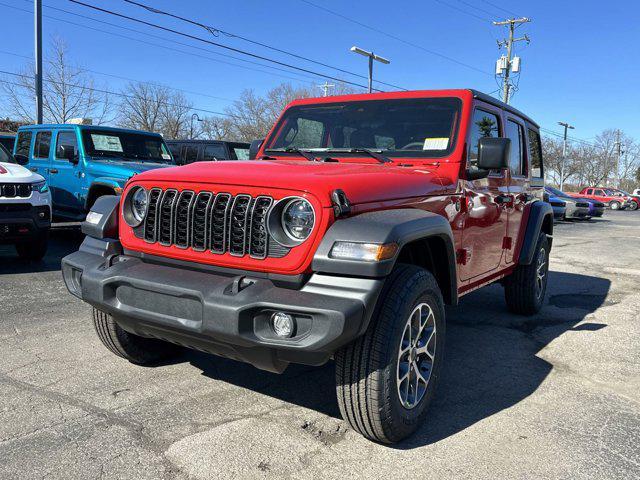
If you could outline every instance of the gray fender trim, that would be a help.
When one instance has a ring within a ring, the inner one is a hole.
[[[536,201],[531,205],[524,238],[519,257],[519,264],[528,265],[532,264],[539,235],[542,229],[545,217],[549,217],[550,235],[553,235],[553,210],[550,204],[542,201]]]
[[[400,246],[399,253],[403,246],[413,241],[437,236],[443,240],[447,250],[452,297],[449,301],[453,304],[457,303],[457,286],[456,263],[453,236],[449,222],[441,215],[413,208],[402,208],[365,213],[337,221],[329,228],[317,250],[312,263],[312,270],[316,272],[365,277],[384,277],[390,274],[396,262],[398,254],[393,258],[379,262],[370,262],[336,259],[329,256],[331,249],[336,241],[384,244],[394,242]]]
[[[81,230],[84,234],[98,239],[111,238],[117,238],[118,234],[118,209],[120,197],[113,195],[105,195],[98,198],[91,208],[91,212],[95,212],[103,215],[96,225],[85,221],[81,223]]]

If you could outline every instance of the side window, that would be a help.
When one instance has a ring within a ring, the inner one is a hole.
[[[16,148],[15,155],[23,155],[28,157],[30,152],[30,147],[32,136],[32,131],[23,131],[18,133],[16,144]]]
[[[208,161],[212,161],[226,159],[227,156],[226,151],[223,145],[206,145],[204,149],[203,156],[203,160]]]
[[[594,193],[593,189],[588,189],[586,193],[588,194],[586,195],[593,195]]]
[[[604,193],[604,191],[600,189],[596,189],[594,194],[598,196],[605,196]]]
[[[183,146],[182,153],[182,157],[184,161],[185,164],[193,163],[193,162],[197,161],[198,150],[198,146],[188,145],[187,146]]]
[[[529,156],[530,160],[531,176],[537,178],[543,178],[544,173],[540,134],[536,131],[530,128],[528,129],[529,141]]]
[[[49,157],[52,133],[49,131],[44,131],[40,132],[37,132],[35,140],[34,151],[34,157],[39,158],[47,158]]]
[[[77,142],[77,138],[75,132],[71,131],[64,131],[58,133],[56,142],[56,146],[55,159],[64,159],[61,147],[64,146],[69,146],[73,147],[74,155],[78,154]]]
[[[511,140],[509,167],[512,175],[523,175],[525,172],[523,158],[523,130],[522,126],[512,120],[508,120],[506,127],[506,137]]]
[[[480,138],[493,137],[491,138],[499,137],[499,118],[496,114],[478,109],[476,109],[473,114],[472,125],[470,126],[469,145],[469,151],[468,158],[469,166],[476,166],[478,158],[478,145]]]

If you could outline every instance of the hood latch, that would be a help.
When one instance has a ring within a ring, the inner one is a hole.
[[[346,195],[344,191],[340,189],[335,189],[337,190],[332,191],[331,196],[334,212],[336,218],[347,215],[351,213],[351,204]]]

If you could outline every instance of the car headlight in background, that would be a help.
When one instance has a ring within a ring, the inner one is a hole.
[[[46,181],[41,181],[43,182],[37,182],[32,184],[32,189],[40,193],[45,193],[49,191],[49,188]]]
[[[148,203],[148,194],[145,188],[141,187],[134,187],[128,191],[123,203],[123,216],[125,221],[129,226],[134,228],[139,226],[144,219],[147,211]]]
[[[282,212],[282,226],[286,235],[293,240],[300,242],[306,240],[312,232],[315,221],[315,216],[313,208],[307,200],[301,198],[297,198],[289,201],[284,208]]]

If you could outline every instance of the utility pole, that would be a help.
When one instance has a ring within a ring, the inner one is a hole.
[[[329,84],[326,80],[325,83],[322,85],[317,85],[318,87],[323,89],[323,96],[325,97],[329,96],[329,89],[334,87],[337,85],[333,84]]]
[[[615,146],[616,152],[615,177],[615,184],[616,188],[620,188],[619,164],[621,157],[624,152],[622,151],[621,134],[620,130],[618,128],[616,131],[616,137]]]
[[[568,129],[574,129],[575,127],[565,122],[558,122],[558,124],[564,127],[563,146],[562,154],[561,169],[560,176],[561,174],[560,185],[560,191],[563,191],[563,189],[565,174],[566,151],[567,147],[567,135]]]
[[[499,49],[506,45],[507,51],[506,57],[504,55],[497,61],[496,70],[496,75],[503,75],[503,101],[508,104],[510,99],[510,92],[511,88],[510,77],[511,72],[518,73],[520,69],[520,58],[516,57],[512,58],[513,44],[520,41],[525,41],[530,44],[530,39],[526,34],[518,38],[514,38],[515,28],[518,25],[530,22],[530,19],[526,17],[515,19],[510,19],[502,21],[494,21],[493,24],[497,26],[508,26],[509,30],[509,38],[497,42]]]
[[[358,47],[354,46],[349,49],[355,53],[368,57],[368,92],[371,93],[372,91],[373,75],[373,62],[374,60],[384,64],[389,64],[390,60],[379,56],[371,52],[366,51]]]
[[[42,57],[42,0],[34,0],[34,10],[35,52],[35,78],[36,112],[36,124],[43,124],[43,91],[42,86],[43,82]]]

